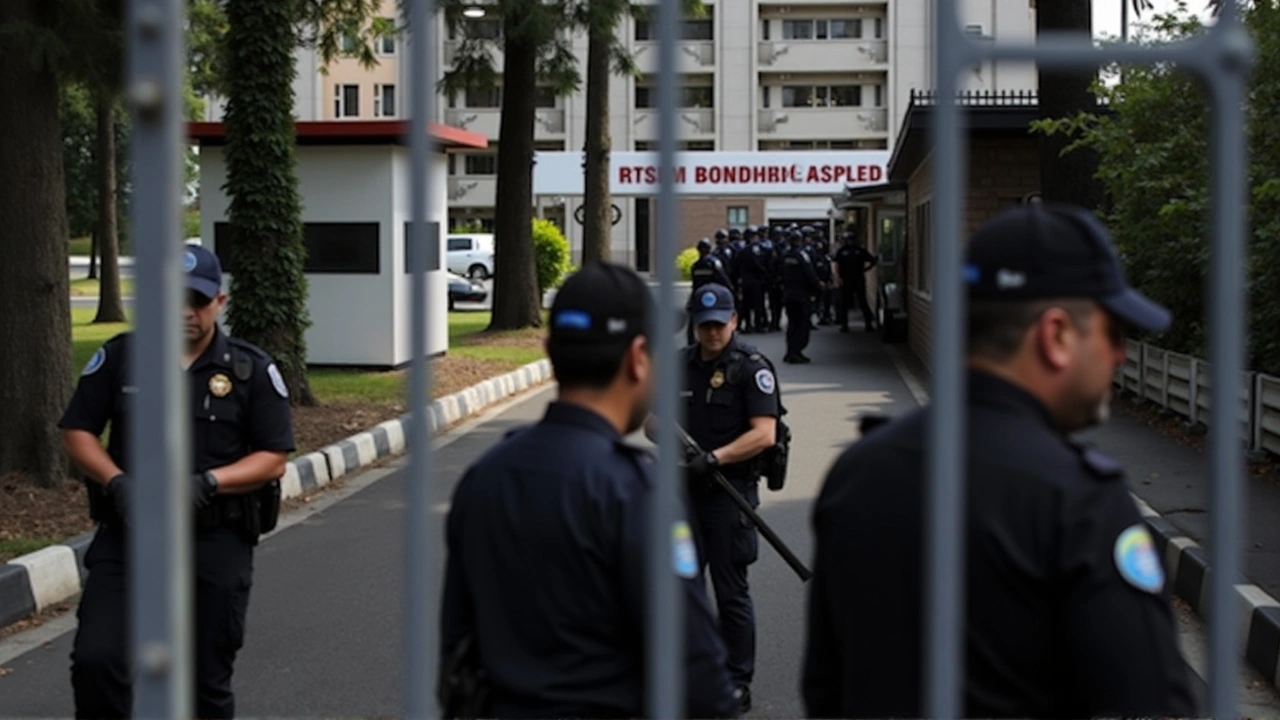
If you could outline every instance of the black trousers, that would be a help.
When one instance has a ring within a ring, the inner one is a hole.
[[[741,315],[742,322],[746,328],[756,332],[761,332],[765,330],[768,324],[764,306],[765,298],[763,285],[755,281],[744,281],[742,286],[743,292],[743,311]]]
[[[869,329],[874,328],[876,324],[875,319],[867,298],[867,289],[865,284],[857,284],[843,283],[840,289],[840,302],[838,312],[838,323],[840,327],[848,328],[848,312],[855,307],[861,310],[864,321],[864,328]]]
[[[811,332],[811,320],[812,308],[809,300],[790,301],[786,302],[787,321],[786,338],[786,356],[800,355],[808,345]]]
[[[129,718],[133,712],[129,660],[130,620],[126,532],[101,526],[84,559],[88,574],[77,614],[79,623],[71,656],[71,675],[77,718]],[[195,586],[192,591],[195,602],[195,716],[202,718],[235,718],[235,704],[231,684],[234,660],[243,643],[253,571],[253,548],[231,529],[218,529],[198,533],[195,538]]]
[[[703,573],[709,574],[716,604],[721,634],[727,650],[727,668],[735,687],[749,686],[753,679],[756,648],[756,633],[753,601],[749,594],[748,569],[758,558],[759,537],[755,526],[726,493],[716,485],[691,493],[696,543]],[[730,482],[754,508],[759,506],[758,480],[731,478]]]
[[[784,304],[782,286],[775,284],[770,284],[767,289],[767,293],[769,305],[769,325],[771,330],[775,331],[780,330],[782,321]]]

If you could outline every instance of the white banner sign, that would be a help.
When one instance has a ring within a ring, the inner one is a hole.
[[[786,151],[730,152],[686,151],[675,154],[676,193],[683,195],[721,196],[726,195],[836,195],[848,188],[876,185],[887,182],[887,166],[891,152],[883,150],[866,151]],[[535,195],[582,196],[584,183],[583,154],[579,152],[536,152],[533,183]],[[611,194],[619,196],[656,196],[659,191],[659,158],[657,152],[613,152],[610,156]]]

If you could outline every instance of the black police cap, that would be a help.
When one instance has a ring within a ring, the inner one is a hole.
[[[652,296],[646,283],[631,269],[617,264],[598,261],[592,261],[567,278],[555,296],[550,313],[550,336],[552,340],[596,344],[625,343],[646,332],[653,313]]]
[[[708,250],[712,247],[712,243],[709,239],[704,237],[699,240],[696,245],[697,249],[702,250]]]
[[[964,269],[969,298],[988,300],[1023,300],[1065,298],[1090,298],[1133,327],[1150,331],[1164,330],[1170,325],[1171,315],[1167,309],[1147,298],[1128,285],[1111,237],[1106,229],[1094,215],[1078,207],[1057,204],[1031,203],[1006,210],[979,228],[968,242]]]
[[[715,233],[714,237],[718,240],[727,238],[727,234],[724,229],[718,229]]]

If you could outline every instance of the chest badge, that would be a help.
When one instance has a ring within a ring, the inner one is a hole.
[[[224,397],[232,390],[232,384],[229,378],[225,374],[219,373],[210,378],[209,383],[209,389],[212,394],[217,397]]]
[[[710,386],[715,389],[719,388],[724,384],[725,380],[724,373],[720,370],[716,370],[710,380]]]

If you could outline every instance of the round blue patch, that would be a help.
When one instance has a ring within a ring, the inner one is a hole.
[[[678,576],[687,579],[694,579],[700,570],[691,529],[687,522],[682,520],[676,522],[673,528],[673,569]]]
[[[714,292],[707,291],[701,298],[701,304],[705,307],[710,308],[714,306],[716,302],[716,296]]]
[[[91,357],[87,362],[82,371],[81,375],[86,376],[91,375],[99,370],[104,364],[106,357],[105,348],[99,348]]]
[[[1154,543],[1145,526],[1141,524],[1135,524],[1125,529],[1116,540],[1113,553],[1115,563],[1120,574],[1128,583],[1141,590],[1152,593],[1158,593],[1162,590],[1165,578],[1163,567],[1155,550]]]
[[[192,272],[197,266],[198,262],[195,254],[190,251],[186,251],[184,255],[184,270],[188,273]]]

